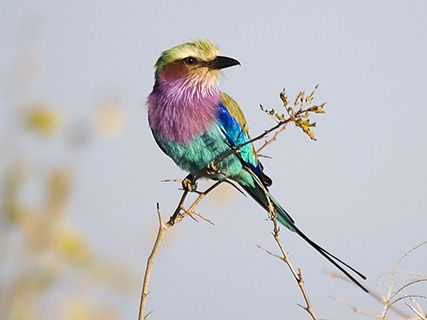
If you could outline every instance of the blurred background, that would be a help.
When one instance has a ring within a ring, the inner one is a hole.
[[[284,86],[291,97],[320,83],[316,102],[327,102],[327,113],[316,118],[316,143],[292,126],[263,153],[273,158],[263,160],[267,174],[273,178],[272,194],[283,203],[305,233],[368,276],[367,287],[377,289],[377,276],[390,271],[405,252],[426,239],[427,209],[427,135],[425,127],[427,116],[427,61],[427,3],[423,1],[286,1],[256,2],[219,0],[212,3],[194,1],[5,1],[0,14],[0,179],[0,309],[1,319],[136,319],[144,267],[157,230],[156,201],[167,219],[179,200],[179,185],[160,181],[185,176],[157,147],[148,128],[145,101],[153,85],[153,65],[163,49],[197,38],[207,38],[221,46],[223,54],[238,59],[242,65],[225,71],[220,86],[233,96],[245,110],[253,136],[274,124],[258,107],[280,107],[279,93]],[[308,319],[307,315],[295,304],[304,302],[285,265],[256,248],[256,244],[276,251],[267,215],[253,201],[226,187],[217,190],[198,207],[216,226],[187,219],[170,231],[155,263],[147,308],[156,310],[151,318],[222,319]],[[300,238],[283,230],[282,239],[296,266],[302,267],[314,307],[322,319],[365,319],[330,297],[344,298],[356,306],[375,313],[383,309],[359,289],[324,274],[332,267]],[[401,269],[427,274],[427,249],[421,249],[403,261]],[[427,287],[421,283],[413,287],[413,294],[427,294]],[[386,292],[389,286],[387,277],[380,285]]]

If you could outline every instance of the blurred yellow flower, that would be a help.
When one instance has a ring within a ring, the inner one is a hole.
[[[55,233],[53,237],[53,244],[58,253],[66,258],[71,261],[79,263],[85,263],[89,261],[90,256],[89,249],[83,238],[78,234],[70,229],[58,228]]]
[[[50,174],[47,183],[47,205],[48,213],[55,215],[62,214],[66,205],[67,205],[70,192],[72,185],[72,177],[68,170],[64,169],[54,169]]]
[[[21,229],[25,235],[28,240],[28,246],[33,250],[42,250],[45,246],[47,242],[47,235],[46,231],[48,228],[48,221],[41,215],[36,211],[30,211],[25,213],[26,214],[20,222]]]
[[[66,320],[67,319],[72,320],[80,320],[89,319],[90,313],[89,309],[86,303],[82,300],[75,300],[71,302],[65,307]]]
[[[18,160],[11,166],[7,169],[2,181],[2,191],[0,195],[1,197],[2,207],[0,213],[3,213],[6,218],[8,222],[15,223],[21,222],[26,213],[28,209],[26,204],[21,201],[19,197],[20,190],[25,180],[26,174],[25,170],[22,165]]]
[[[34,319],[34,315],[37,314],[37,309],[33,299],[32,299],[27,295],[23,294],[14,298],[9,304],[8,309],[7,319],[18,320],[30,320]]]
[[[122,130],[124,126],[125,121],[125,117],[123,112],[119,105],[115,103],[109,102],[100,106],[97,111],[95,117],[95,126],[98,133],[104,136],[111,137],[117,136]]]
[[[63,120],[58,109],[52,106],[44,104],[36,104],[27,108],[23,118],[25,124],[27,128],[37,133],[44,136],[49,136],[59,132],[63,125]]]
[[[68,302],[68,300],[64,307],[64,311],[65,319],[70,320],[113,320],[118,319],[117,314],[112,310],[110,310],[107,306],[106,310],[101,310],[90,305],[84,300],[80,298],[75,298]]]

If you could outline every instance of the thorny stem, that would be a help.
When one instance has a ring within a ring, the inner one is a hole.
[[[163,239],[164,235],[168,228],[162,221],[160,212],[159,203],[157,203],[157,213],[159,222],[159,226],[157,236],[151,252],[147,262],[146,268],[143,281],[142,291],[140,299],[140,304],[138,320],[142,320],[147,319],[150,313],[145,315],[144,311],[149,289],[149,285],[151,277],[151,272],[153,264],[161,243]]]
[[[145,315],[145,307],[148,295],[149,295],[149,287],[153,265],[159,249],[167,231],[186,217],[194,213],[196,207],[204,197],[225,181],[222,180],[218,181],[203,192],[200,192],[198,196],[186,211],[183,207],[184,202],[188,194],[189,190],[184,190],[180,200],[174,212],[168,222],[164,223],[162,220],[159,205],[157,202],[157,213],[159,222],[159,226],[156,239],[147,262],[142,286],[142,290],[140,300],[140,305],[138,319],[143,320],[147,319],[152,312],[152,311]]]
[[[274,206],[269,197],[268,191],[265,187],[264,190],[268,203],[268,208],[269,218],[272,222],[273,226],[273,236],[279,248],[282,255],[281,256],[273,254],[269,251],[259,247],[265,251],[269,254],[274,256],[283,261],[288,267],[297,283],[305,301],[306,306],[298,305],[306,311],[310,315],[313,320],[318,320],[317,316],[313,308],[309,297],[305,288],[302,273],[301,267],[296,270],[292,263],[291,263],[289,255],[286,251],[280,239],[280,230],[277,222],[277,218]]]
[[[289,254],[285,250],[279,236],[279,230],[277,227],[277,222],[272,219],[274,226],[273,232],[273,236],[280,250],[282,255],[275,254],[270,251],[265,249],[260,246],[257,247],[264,251],[268,254],[273,256],[279,259],[284,262],[288,267],[292,275],[296,281],[301,292],[303,296],[306,306],[297,304],[302,308],[310,315],[313,320],[318,320],[317,316],[311,303],[311,301],[305,288],[302,273],[302,268],[295,269],[293,265],[290,260]]]
[[[184,190],[180,200],[173,214],[170,218],[169,220],[169,224],[172,226],[174,224],[175,224],[177,218],[183,207],[183,205],[187,196],[189,192],[188,190]]]
[[[281,253],[281,256],[273,254],[271,252],[259,247],[265,251],[269,254],[274,256],[283,261],[288,267],[291,273],[296,281],[304,299],[306,305],[297,304],[302,308],[310,315],[313,320],[318,320],[317,316],[314,310],[307,292],[305,288],[301,268],[296,269],[291,262],[288,252],[284,248],[284,247],[280,239],[280,230],[277,222],[276,215],[274,211],[273,207],[269,206],[270,208],[270,219],[273,224],[273,237],[278,246]]]

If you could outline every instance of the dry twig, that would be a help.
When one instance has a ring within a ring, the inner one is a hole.
[[[167,231],[176,224],[183,220],[187,216],[194,214],[203,217],[194,211],[196,207],[202,199],[223,182],[224,181],[218,181],[206,190],[204,192],[200,192],[198,196],[191,205],[188,210],[184,210],[183,204],[188,194],[189,190],[184,190],[174,214],[167,223],[163,222],[161,217],[159,204],[157,202],[157,212],[159,223],[158,232],[152,250],[148,259],[144,276],[140,301],[140,305],[138,319],[141,320],[145,320],[154,311],[151,311],[145,315],[145,306],[149,292],[149,287],[154,260],[157,254],[161,244]],[[205,218],[209,223],[213,223]],[[175,216],[174,218],[175,213],[179,213]]]
[[[280,232],[275,214],[270,212],[270,219],[273,224],[273,232],[272,234],[275,241],[279,248],[281,255],[274,254],[274,253],[259,246],[257,246],[268,254],[273,256],[279,259],[285,263],[288,267],[292,275],[297,283],[305,302],[305,306],[298,304],[304,310],[310,315],[313,320],[318,320],[317,316],[311,303],[311,301],[305,288],[301,268],[295,269],[290,259],[289,254],[285,249],[280,239]]]
[[[398,270],[402,261],[415,251],[423,246],[427,244],[427,240],[405,253],[398,261],[391,271],[383,274],[378,277],[377,287],[379,288],[380,293],[370,290],[370,296],[382,305],[382,311],[378,313],[366,312],[365,311],[361,312],[361,309],[347,302],[346,300],[334,298],[337,301],[349,307],[355,312],[371,316],[374,315],[374,318],[380,320],[386,320],[391,319],[388,315],[389,311],[392,311],[398,315],[399,319],[412,320],[427,320],[427,315],[422,309],[417,299],[427,299],[427,296],[423,295],[406,293],[408,289],[417,284],[423,283],[427,282],[427,277],[426,275],[414,272],[400,271]],[[390,276],[390,283],[386,294],[382,293],[380,282],[386,276]],[[348,281],[339,274],[332,272],[330,275],[341,280]],[[411,276],[399,281],[396,280],[396,276]],[[400,302],[410,310],[411,314],[402,308]],[[395,289],[396,285],[400,283],[400,286]],[[414,317],[412,313],[416,314]]]

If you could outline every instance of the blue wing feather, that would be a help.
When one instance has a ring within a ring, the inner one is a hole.
[[[218,108],[218,121],[220,125],[222,130],[227,138],[229,144],[233,147],[238,146],[249,141],[250,137],[245,134],[245,131],[238,122],[235,117],[232,116],[224,104],[219,103]],[[263,180],[264,175],[262,171],[262,167],[260,163],[257,159],[255,154],[251,142],[240,148],[240,158],[244,165],[249,168],[262,180]]]

